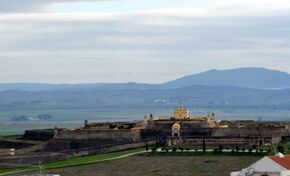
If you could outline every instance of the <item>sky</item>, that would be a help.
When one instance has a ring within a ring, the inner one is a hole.
[[[187,75],[213,69],[227,69],[243,67],[262,67],[284,71],[290,73],[290,0],[158,0],[4,0],[0,0],[0,83],[30,82],[37,83],[84,83],[107,82],[130,82],[161,83]]]

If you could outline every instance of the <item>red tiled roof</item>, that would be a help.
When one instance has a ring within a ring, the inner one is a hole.
[[[274,156],[270,156],[269,158],[280,165],[281,166],[288,170],[290,170],[290,155],[285,155],[284,157]]]

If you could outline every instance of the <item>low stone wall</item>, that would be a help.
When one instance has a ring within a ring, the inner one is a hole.
[[[26,166],[38,164],[39,162],[44,163],[46,163],[59,160],[63,160],[74,156],[82,156],[93,155],[102,153],[106,153],[110,152],[119,151],[136,148],[145,147],[146,144],[150,145],[154,145],[156,142],[155,140],[151,140],[149,141],[142,141],[112,146],[106,146],[91,148],[80,149],[74,150],[70,150],[59,152],[42,153],[36,154],[27,155],[5,156],[1,156],[0,159],[0,168],[16,167],[21,166]]]
[[[78,140],[97,139],[118,139],[134,141],[139,141],[141,140],[140,133],[140,129],[130,129],[106,130],[92,129],[89,129],[85,130],[68,130],[58,131],[56,135],[53,137],[56,139],[71,139]]]
[[[36,130],[26,130],[22,138],[28,140],[45,141],[52,139],[54,135],[54,130],[52,129],[38,129]]]
[[[22,155],[8,156],[1,156],[0,159],[0,168],[1,168],[20,167],[33,165],[34,164],[38,164],[39,162],[44,163],[46,163],[58,160],[62,160],[67,158],[67,156],[61,153],[53,153],[49,154],[47,153],[43,154],[39,153],[41,154]]]
[[[48,152],[62,151],[67,150],[71,150],[85,148],[102,147],[124,144],[129,143],[133,143],[133,141],[131,140],[125,139],[99,139],[95,140],[89,139],[82,140],[70,139],[53,139],[48,142],[43,150],[43,151]]]
[[[158,129],[167,130],[171,130],[173,124],[177,122],[180,124],[183,130],[187,130],[196,129],[205,128],[213,126],[214,125],[210,124],[205,120],[169,120],[148,120],[147,123],[147,128],[150,129]]]
[[[33,146],[33,144],[26,143],[20,142],[8,141],[4,140],[0,140],[0,149],[9,149],[11,148],[20,149]]]
[[[196,137],[200,136],[207,137],[213,136],[211,137],[249,137],[247,136],[256,137],[269,137],[267,136],[274,137],[280,137],[289,135],[289,131],[286,129],[281,128],[265,129],[257,129],[239,128],[199,128],[201,129],[181,130],[181,136],[184,137]]]
[[[146,140],[158,139],[167,138],[169,135],[170,137],[172,132],[171,130],[167,130],[151,129],[142,129],[141,132],[141,139]]]
[[[239,128],[214,128],[212,131],[212,136],[228,136],[247,137],[249,136],[254,137],[265,137],[269,136],[274,137],[280,136],[285,136],[290,132],[286,129],[282,128],[277,128],[261,129],[257,129]]]

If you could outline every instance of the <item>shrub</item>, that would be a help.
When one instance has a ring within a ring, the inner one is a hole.
[[[179,147],[179,149],[182,153],[184,149],[183,147]]]
[[[223,146],[221,145],[219,145],[218,152],[222,153],[223,151]]]

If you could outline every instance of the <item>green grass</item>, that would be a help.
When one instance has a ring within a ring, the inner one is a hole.
[[[63,160],[50,163],[44,165],[45,170],[56,169],[60,168],[78,166],[83,165],[92,164],[100,162],[103,162],[112,158],[119,157],[123,155],[132,154],[136,152],[140,152],[143,150],[141,149],[134,149],[132,150],[131,150],[116,152],[101,154],[91,156],[79,157],[72,157],[66,160]],[[34,166],[25,167],[11,168],[4,169],[0,169],[0,176],[2,176],[17,173],[24,173],[28,172],[37,171],[38,169],[38,165],[34,165]]]
[[[126,151],[116,152],[104,154],[94,155],[95,156],[77,157],[73,157],[67,160],[58,161],[56,162],[45,165],[45,168],[49,168],[47,169],[58,167],[63,167],[79,165],[86,164],[92,162],[100,161],[124,155],[137,152],[142,151],[141,149],[133,149],[135,150],[130,150]]]
[[[59,174],[63,176],[71,176],[75,174],[85,176],[89,175],[124,176],[134,176],[138,175],[155,176],[163,176],[167,175],[182,176],[190,176],[194,175],[203,176],[221,176],[230,175],[230,172],[240,170],[247,167],[251,164],[260,159],[260,156],[227,156],[215,155],[205,156],[207,155],[199,156],[175,156],[173,155],[167,156],[149,155],[143,154],[134,155],[134,156],[112,161],[99,163],[95,164],[64,168],[47,171],[46,173],[55,174]]]

